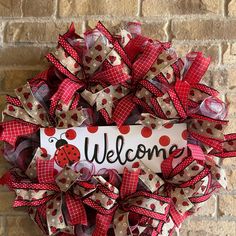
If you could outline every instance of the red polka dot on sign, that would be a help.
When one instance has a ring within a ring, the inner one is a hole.
[[[55,133],[55,128],[51,127],[46,128],[44,129],[44,133],[48,136],[53,136]]]
[[[66,131],[65,135],[67,139],[72,140],[76,138],[76,134],[75,130],[71,129],[70,129]]]
[[[170,138],[166,135],[164,135],[160,137],[159,142],[162,146],[168,146],[170,143]]]
[[[186,130],[185,129],[182,133],[182,138],[185,140],[187,140],[188,135],[188,131]]]
[[[173,126],[173,124],[169,123],[167,124],[165,124],[164,127],[168,129],[172,128]]]
[[[152,134],[152,130],[151,129],[147,127],[143,127],[141,131],[141,135],[145,138],[147,138],[151,136]]]
[[[91,133],[96,133],[98,129],[98,126],[90,126],[86,128],[88,129],[87,130]]]
[[[120,127],[119,126],[119,131],[121,134],[125,134],[129,133],[130,129],[130,126],[129,125],[125,125]]]

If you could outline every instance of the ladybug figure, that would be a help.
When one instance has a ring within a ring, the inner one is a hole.
[[[69,143],[64,139],[60,138],[63,137],[61,136],[65,134],[66,138],[71,140],[75,138],[76,137],[76,133],[75,131],[70,129],[71,130],[67,130],[66,133],[61,133],[59,141],[57,138],[53,137],[52,136],[49,140],[49,142],[53,142],[53,139],[57,140],[55,145],[57,149],[55,153],[54,158],[58,166],[62,167],[62,168],[66,166],[67,165],[71,166],[72,165],[80,160],[80,152],[78,148],[71,144],[67,144]]]

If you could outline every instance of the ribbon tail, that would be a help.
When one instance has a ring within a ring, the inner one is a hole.
[[[59,101],[61,101],[65,104],[68,105],[72,100],[73,95],[74,97],[75,92],[83,86],[81,83],[72,81],[68,78],[67,78],[63,80],[63,81],[60,85],[57,91],[53,96],[51,99],[51,103],[50,112],[51,116],[53,114]]]
[[[54,183],[54,159],[47,160],[43,160],[39,159],[37,161],[37,174],[39,183]]]
[[[0,185],[7,185],[10,189],[10,182],[11,174],[9,171],[5,173],[0,179]]]
[[[113,214],[103,215],[104,214],[97,213],[96,220],[96,224],[95,229],[92,235],[93,236],[107,236],[107,233],[111,224],[113,218],[114,212]]]
[[[58,196],[51,200],[47,202],[46,206],[47,218],[47,222],[49,233],[49,235],[54,235],[54,234],[59,232],[67,227],[62,211],[62,196],[59,194]]]
[[[83,225],[87,225],[87,218],[85,209],[81,200],[79,197],[76,198],[70,195],[71,194],[66,194],[66,203],[69,216],[70,220],[70,223],[73,225],[81,224]]]
[[[18,138],[18,137],[30,135],[34,133],[36,133],[39,128],[39,126],[22,121],[18,120],[9,120],[11,121],[7,121],[0,124],[0,141],[4,141],[9,143],[10,144],[15,147],[15,144]]]
[[[129,96],[126,96],[122,99],[121,99],[117,105],[113,114],[112,118],[116,123],[119,127],[121,126],[134,109],[136,105],[133,103],[132,99],[132,95],[127,95]]]
[[[114,217],[114,228],[115,236],[126,236],[130,235],[131,230],[130,229],[128,217],[129,217],[129,212],[125,212],[121,210],[117,210]]]
[[[168,178],[168,177],[171,173],[173,169],[172,162],[173,164],[174,157],[182,150],[180,149],[176,149],[170,156],[161,163],[161,168],[164,178]]]
[[[139,169],[135,171],[131,171],[131,172],[126,168],[125,167],[123,174],[122,182],[120,191],[120,195],[123,200],[126,196],[127,196],[136,192],[138,184],[139,176],[140,169],[139,171]]]
[[[191,84],[197,83],[200,81],[207,70],[211,60],[210,58],[206,58],[199,52],[192,52],[187,55],[187,57],[191,62],[191,60],[193,61],[185,76],[184,81],[186,81]]]

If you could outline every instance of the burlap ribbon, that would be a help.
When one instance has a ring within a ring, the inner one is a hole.
[[[87,219],[85,209],[82,202],[81,197],[87,194],[78,191],[80,184],[78,181],[81,174],[68,167],[63,168],[60,173],[54,176],[54,160],[46,159],[40,148],[38,149],[32,161],[25,172],[26,176],[21,173],[18,169],[9,171],[7,179],[5,175],[5,182],[16,192],[16,198],[13,205],[15,207],[26,206],[30,207],[29,212],[31,217],[40,227],[44,232],[50,235],[54,235],[60,232],[74,234],[74,226],[80,224],[87,225]],[[83,187],[83,180],[81,184]],[[67,216],[65,220],[65,215]]]
[[[1,130],[2,140],[14,145],[16,140],[18,136],[22,136],[31,134],[41,127],[49,127],[55,125],[59,128],[64,128],[80,126],[84,122],[91,119],[88,113],[88,109],[73,107],[74,98],[68,104],[60,103],[61,107],[55,110],[55,115],[52,117],[46,107],[45,107],[38,101],[33,93],[31,88],[28,83],[22,87],[15,90],[16,98],[8,97],[8,103],[6,107],[3,112],[3,116],[10,116],[16,118],[16,120],[3,122],[0,126],[4,129]]]

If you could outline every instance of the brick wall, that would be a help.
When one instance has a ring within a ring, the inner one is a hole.
[[[212,64],[205,77],[205,81],[221,91],[224,98],[231,102],[229,118],[231,123],[230,131],[236,131],[236,122],[232,122],[236,116],[236,0],[0,0],[0,109],[3,105],[4,94],[11,93],[14,88],[24,83],[29,78],[47,66],[47,62],[44,58],[45,53],[55,46],[58,32],[63,33],[73,20],[80,34],[86,27],[95,25],[97,20],[101,20],[109,27],[121,24],[131,20],[137,20],[143,22],[143,33],[159,39],[172,41],[174,46],[180,54],[184,55],[188,50],[201,50],[212,57]],[[217,236],[236,236],[236,160],[223,160],[229,180],[228,192],[223,192],[209,201],[204,209],[200,210],[198,214],[185,222],[181,231],[181,236],[196,236],[200,235]],[[13,199],[13,194],[8,192],[6,188],[0,188],[0,236],[37,236],[41,234],[25,213],[20,210],[13,210],[10,206]],[[4,160],[0,158],[0,174],[2,174],[8,166]]]

